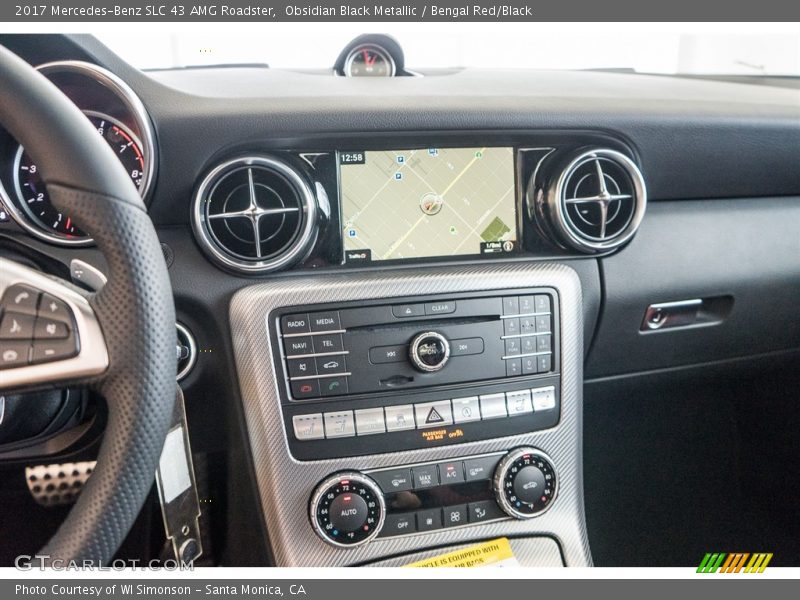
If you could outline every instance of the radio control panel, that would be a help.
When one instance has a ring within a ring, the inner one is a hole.
[[[282,374],[281,403],[291,451],[299,459],[334,458],[488,439],[555,426],[560,410],[558,296],[551,287],[431,297],[286,308],[273,313],[271,336],[279,351],[278,373]]]

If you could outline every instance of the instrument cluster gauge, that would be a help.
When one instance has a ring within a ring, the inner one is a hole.
[[[154,134],[149,116],[142,102],[130,86],[113,73],[95,64],[82,61],[65,60],[38,65],[37,70],[46,77],[80,109],[117,158],[142,198],[146,199],[152,187],[156,162],[156,150]],[[0,198],[15,222],[30,235],[52,244],[71,247],[93,245],[94,241],[71,217],[54,206],[44,182],[39,166],[20,143],[9,136],[4,136],[0,148]]]
[[[393,77],[396,72],[396,64],[390,53],[384,48],[376,44],[362,44],[353,48],[348,54],[345,60],[344,67],[344,75],[348,77]]]
[[[81,240],[87,237],[72,221],[70,215],[64,214],[52,204],[37,166],[21,145],[18,147],[14,162],[14,185],[19,205],[32,222],[41,229],[65,240]],[[141,142],[124,124],[110,116],[95,111],[83,111],[96,129],[113,151],[122,164],[133,183],[141,193],[145,163]]]

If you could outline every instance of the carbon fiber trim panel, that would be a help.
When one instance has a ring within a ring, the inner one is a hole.
[[[405,270],[311,277],[271,281],[244,288],[234,295],[230,308],[231,327],[243,403],[260,496],[275,559],[279,566],[344,566],[358,564],[429,548],[455,545],[502,536],[550,536],[559,542],[567,566],[589,566],[591,559],[584,518],[582,464],[582,306],[580,282],[575,272],[563,264],[508,264]],[[280,307],[318,303],[490,290],[508,293],[514,288],[555,287],[561,307],[562,412],[559,425],[549,430],[451,446],[332,460],[298,461],[290,455],[281,412],[273,354],[268,328],[268,313]],[[553,460],[559,475],[559,497],[547,513],[528,521],[505,520],[450,530],[445,529],[416,536],[378,539],[357,548],[345,549],[328,545],[315,535],[307,518],[307,504],[315,484],[334,471],[345,469],[363,470],[505,450],[521,445],[532,445],[545,451]]]
[[[522,567],[560,567],[564,566],[558,545],[553,539],[542,537],[510,539],[509,542],[516,558]],[[372,567],[400,567],[412,563],[467,548],[475,544],[470,543],[407,554],[377,561],[366,565]]]

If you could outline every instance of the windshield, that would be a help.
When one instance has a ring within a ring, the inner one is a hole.
[[[597,69],[629,69],[637,72],[667,74],[800,76],[800,31],[792,24],[673,25],[632,23],[494,24],[453,23],[449,24],[365,24],[361,23],[313,24],[283,23],[279,25],[238,26],[235,30],[221,25],[214,30],[190,28],[156,31],[143,29],[138,35],[122,35],[114,28],[96,36],[131,64],[141,69],[257,63],[276,68],[305,69],[330,68],[347,43],[362,33],[386,33],[395,37],[404,49],[406,66],[413,69],[467,67],[490,68]]]

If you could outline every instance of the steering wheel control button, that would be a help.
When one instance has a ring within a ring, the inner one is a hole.
[[[385,416],[387,431],[391,432],[409,430],[415,429],[416,425],[413,405],[402,405],[398,406],[389,406],[385,407]]]
[[[309,333],[311,331],[309,318],[307,314],[296,314],[294,315],[288,315],[281,317],[280,322],[281,333],[285,335],[289,335]]]
[[[341,330],[340,318],[338,311],[329,311],[331,312],[310,313],[310,324],[311,332],[324,332]]]
[[[328,439],[332,438],[351,437],[355,437],[355,425],[353,411],[343,411],[339,412],[334,412],[324,413],[325,434]]]
[[[508,415],[512,417],[532,413],[534,409],[533,409],[530,390],[523,390],[519,391],[506,393],[506,398]]]
[[[406,318],[424,316],[425,314],[425,308],[423,304],[406,304],[400,305],[392,306],[392,314],[398,318]]]
[[[368,542],[380,533],[384,523],[386,510],[382,492],[374,480],[358,472],[353,471],[336,474],[328,478],[317,486],[310,501],[310,519],[316,533],[325,541],[333,545],[344,547],[354,546]]]
[[[456,313],[456,301],[444,301],[440,302],[424,303],[424,310],[426,316],[431,316]]]
[[[6,312],[0,321],[0,339],[5,340],[29,340],[33,338],[34,331],[35,317],[30,315],[13,312]]]
[[[41,298],[38,314],[41,317],[62,321],[68,323],[72,322],[72,313],[66,303],[50,294],[44,293]]]
[[[539,515],[550,507],[557,494],[557,483],[555,470],[550,459],[542,451],[529,447],[522,447],[511,451],[501,460],[495,471],[493,485],[497,502],[508,515],[520,519],[528,519]]]
[[[17,313],[32,315],[36,314],[40,295],[40,291],[26,285],[20,284],[15,284],[8,287],[4,293],[0,303],[3,309]]]
[[[384,412],[382,407],[359,410],[355,411],[356,428],[358,436],[385,433],[386,427],[384,417]]]
[[[371,473],[371,475],[385,493],[392,493],[411,490],[413,487],[413,483],[411,470],[407,468],[396,469]]]
[[[33,341],[33,347],[31,361],[34,364],[42,363],[70,358],[78,354],[78,349],[74,339],[52,340],[37,340]]]
[[[324,439],[325,433],[323,423],[323,416],[319,413],[314,414],[298,415],[293,416],[292,420],[295,437],[299,440],[313,440]]]
[[[453,425],[453,418],[450,400],[448,400],[417,404],[415,408],[417,428],[426,428],[449,425]]]
[[[12,368],[29,364],[29,360],[30,342],[8,342],[4,341],[0,346],[0,369]]]
[[[36,319],[34,331],[34,339],[38,340],[59,339],[69,338],[70,330],[66,324],[60,321],[40,317]]]
[[[419,371],[431,373],[441,370],[448,362],[450,355],[450,345],[447,339],[440,333],[431,331],[419,334],[414,337],[410,345],[409,354],[412,363]]]
[[[458,424],[463,423],[477,421],[481,420],[479,401],[477,396],[455,399],[452,400],[452,408],[454,423]]]
[[[507,417],[506,400],[504,393],[497,393],[488,395],[480,396],[480,405],[482,418],[485,420],[489,419]]]

